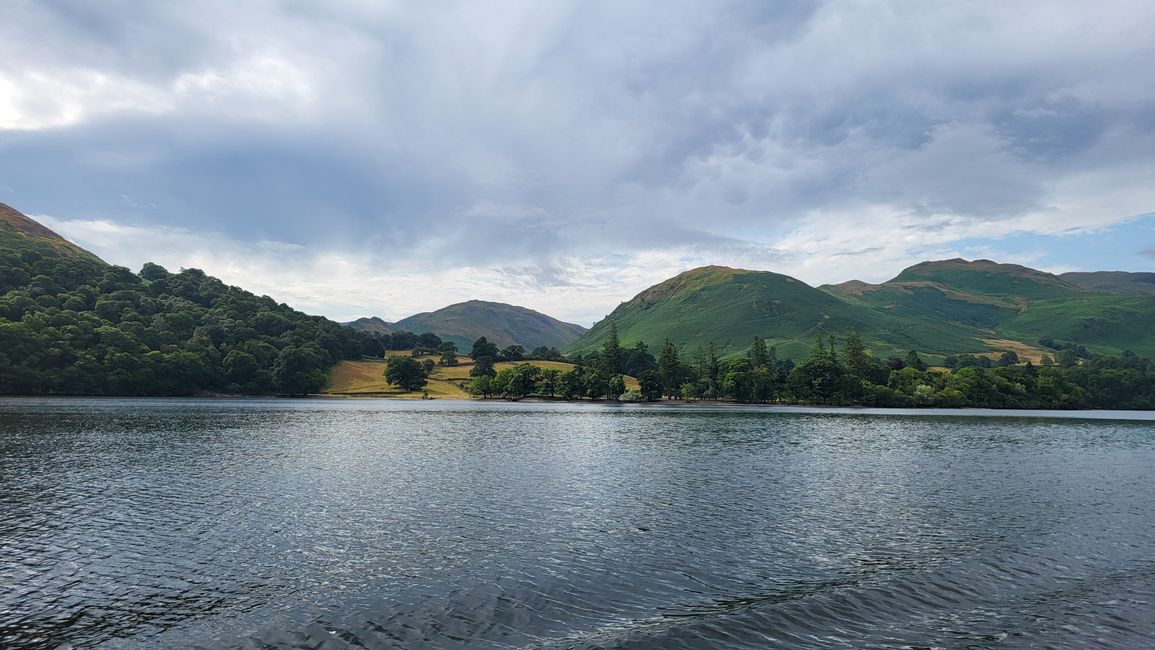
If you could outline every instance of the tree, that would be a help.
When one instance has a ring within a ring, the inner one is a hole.
[[[525,363],[500,371],[496,379],[496,383],[501,386],[505,394],[510,397],[517,398],[525,397],[536,392],[540,369],[528,363]]]
[[[423,365],[411,357],[399,356],[390,357],[385,373],[385,377],[389,383],[399,387],[408,392],[415,391],[425,386],[427,382],[427,373]]]
[[[648,352],[648,348],[645,342],[638,340],[635,345],[625,356],[625,360],[623,364],[623,374],[637,377],[644,371],[656,368],[657,362],[655,358]]]
[[[304,395],[321,391],[327,379],[322,369],[322,360],[315,350],[303,347],[286,347],[278,355],[272,370],[273,383],[279,393],[286,395]]]
[[[720,363],[720,381],[724,394],[741,403],[754,402],[755,394],[754,368],[750,360],[743,358],[728,358]]]
[[[440,353],[440,364],[443,366],[455,366],[458,364],[457,357],[457,347],[455,343],[448,341],[441,344],[438,349]]]
[[[997,365],[1003,367],[1013,366],[1019,364],[1019,358],[1016,352],[1012,351],[1006,351],[1001,354]]]
[[[486,375],[481,375],[470,380],[467,385],[467,392],[475,396],[480,396],[485,400],[494,394],[493,377]]]
[[[610,333],[603,345],[601,353],[601,359],[603,366],[603,371],[607,376],[621,373],[622,369],[622,352],[616,322],[610,321]]]
[[[494,377],[497,373],[494,367],[494,358],[491,356],[474,357],[474,364],[469,373],[471,377],[487,376]]]
[[[664,387],[660,373],[656,370],[650,369],[642,372],[638,375],[640,393],[643,399],[647,401],[654,401],[659,400],[662,396]]]
[[[766,368],[769,364],[769,354],[763,337],[755,337],[751,346],[748,357],[753,368]]]
[[[843,340],[842,353],[842,363],[851,376],[858,379],[866,378],[871,364],[871,359],[856,330],[851,329],[846,332]]]
[[[680,394],[681,368],[676,347],[667,338],[660,353],[658,363],[658,373],[667,398],[674,399]]]
[[[523,359],[525,355],[525,351],[523,347],[519,345],[510,345],[500,352],[500,356],[503,360],[510,361],[519,361]]]
[[[912,350],[908,352],[908,353],[904,362],[904,367],[909,367],[917,369],[921,372],[927,370],[928,366],[920,357],[916,351]]]
[[[499,354],[499,349],[497,345],[488,341],[486,337],[482,336],[474,342],[471,350],[470,357],[476,360],[482,357],[496,358]]]
[[[626,388],[623,375],[617,374],[611,377],[608,384],[607,398],[617,400],[626,392]]]
[[[843,371],[821,337],[818,336],[809,358],[794,368],[790,375],[790,384],[797,398],[806,401],[830,402],[839,392],[842,386]]]
[[[418,348],[428,350],[435,350],[442,344],[442,339],[434,333],[427,333],[429,332],[420,334],[417,338],[415,347]]]

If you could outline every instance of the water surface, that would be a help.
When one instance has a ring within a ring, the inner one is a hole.
[[[282,647],[321,648],[518,647],[571,648],[888,647],[1141,647],[1155,645],[1155,423],[1148,414],[1019,414],[838,411],[351,400],[146,400],[0,399],[0,647]]]

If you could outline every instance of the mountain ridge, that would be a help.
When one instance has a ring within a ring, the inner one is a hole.
[[[468,351],[475,340],[483,336],[501,347],[519,345],[528,350],[541,346],[560,348],[572,342],[585,333],[586,328],[576,324],[564,322],[542,313],[525,307],[510,304],[475,299],[452,304],[434,311],[418,313],[390,324],[396,330],[407,330],[415,333],[432,332],[444,340],[456,343],[461,350]]]
[[[805,357],[816,336],[839,336],[852,327],[876,353],[900,355],[911,349],[938,356],[957,354],[993,354],[1012,346],[1040,358],[1048,351],[1038,343],[1045,338],[1078,342],[1113,354],[1127,349],[1155,355],[1155,300],[1145,295],[1120,295],[1090,290],[1059,276],[1020,265],[956,258],[922,262],[908,267],[886,282],[875,284],[854,280],[815,288],[784,274],[714,266],[696,267],[646,289],[618,307],[566,350],[570,352],[594,351],[607,337],[610,321],[616,324],[623,346],[642,341],[651,349],[669,339],[685,348],[713,343],[725,354],[742,353],[757,335],[790,357]],[[794,304],[793,316],[782,309],[758,314],[757,304]],[[753,290],[743,294],[734,288],[743,283]],[[1111,281],[1117,285],[1136,278],[1116,277]],[[818,299],[816,292],[828,296],[831,302]],[[696,326],[682,327],[683,318]]]

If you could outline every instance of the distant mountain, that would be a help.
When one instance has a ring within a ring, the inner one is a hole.
[[[387,322],[378,317],[367,317],[358,319],[343,324],[355,330],[380,334],[390,334],[397,330],[393,324]]]
[[[435,311],[417,314],[392,324],[393,329],[418,333],[433,332],[445,340],[455,342],[463,352],[468,352],[474,341],[483,336],[500,346],[521,345],[527,350],[540,346],[561,348],[574,341],[586,331],[584,327],[561,321],[527,308],[501,303],[472,300],[467,302],[454,304]]]
[[[1013,349],[1028,358],[1046,353],[1038,341],[1045,337],[1082,344],[1109,354],[1128,349],[1147,356],[1155,356],[1155,298],[1089,291],[1059,276],[1017,265],[955,259],[916,264],[884,284],[870,284],[858,281],[813,288],[799,280],[775,273],[711,266],[690,270],[644,291],[620,306],[566,350],[581,353],[600,347],[608,334],[610,321],[616,324],[623,346],[642,340],[654,351],[667,339],[686,348],[714,343],[722,354],[743,352],[755,336],[762,336],[782,354],[796,359],[806,357],[816,336],[839,335],[853,327],[877,356],[900,354],[912,349],[931,355],[996,352]]]
[[[1128,295],[1142,295],[1155,296],[1155,273],[1143,272],[1099,271],[1101,272],[1071,272],[1062,274],[1058,276],[1064,280],[1087,290]]]

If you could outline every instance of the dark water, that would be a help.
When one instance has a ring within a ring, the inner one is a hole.
[[[0,400],[0,648],[112,647],[377,648],[465,647],[624,648],[837,647],[1150,647],[1155,645],[1155,421],[816,413],[595,406],[347,401],[230,401]]]

